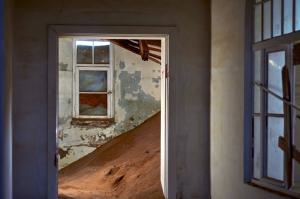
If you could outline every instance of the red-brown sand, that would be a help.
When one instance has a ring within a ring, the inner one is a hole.
[[[99,148],[93,152],[65,168],[59,172],[59,198],[62,199],[164,199],[162,192],[160,180],[160,115],[157,114],[135,129],[116,138]]]

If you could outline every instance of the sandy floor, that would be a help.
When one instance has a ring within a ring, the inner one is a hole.
[[[106,144],[87,156],[72,164],[60,172],[59,183],[59,198],[62,199],[146,199],[164,199],[161,188],[160,179],[160,115],[158,114],[130,132],[120,136]]]

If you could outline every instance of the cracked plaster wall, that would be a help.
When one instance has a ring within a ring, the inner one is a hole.
[[[72,116],[72,95],[73,89],[72,90],[73,79],[72,81],[73,67],[72,38],[60,38],[59,43],[59,152],[60,156],[59,165],[60,169],[88,154],[111,139],[134,128],[142,123],[160,110],[160,65],[149,61],[148,62],[142,61],[141,57],[115,45],[113,46],[114,52],[114,91],[115,97],[114,101],[115,117],[115,123],[109,127],[81,126],[71,124]]]

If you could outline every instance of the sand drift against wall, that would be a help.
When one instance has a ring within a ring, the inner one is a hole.
[[[59,193],[60,199],[123,199],[164,199],[162,192],[160,180],[160,114],[157,114],[135,129],[116,138],[99,148],[90,154],[61,170],[59,174]]]

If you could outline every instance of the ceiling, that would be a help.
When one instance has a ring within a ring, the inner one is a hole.
[[[140,55],[142,60],[145,61],[152,61],[156,63],[161,64],[161,41],[159,40],[110,40],[113,44],[117,45],[138,55]]]

